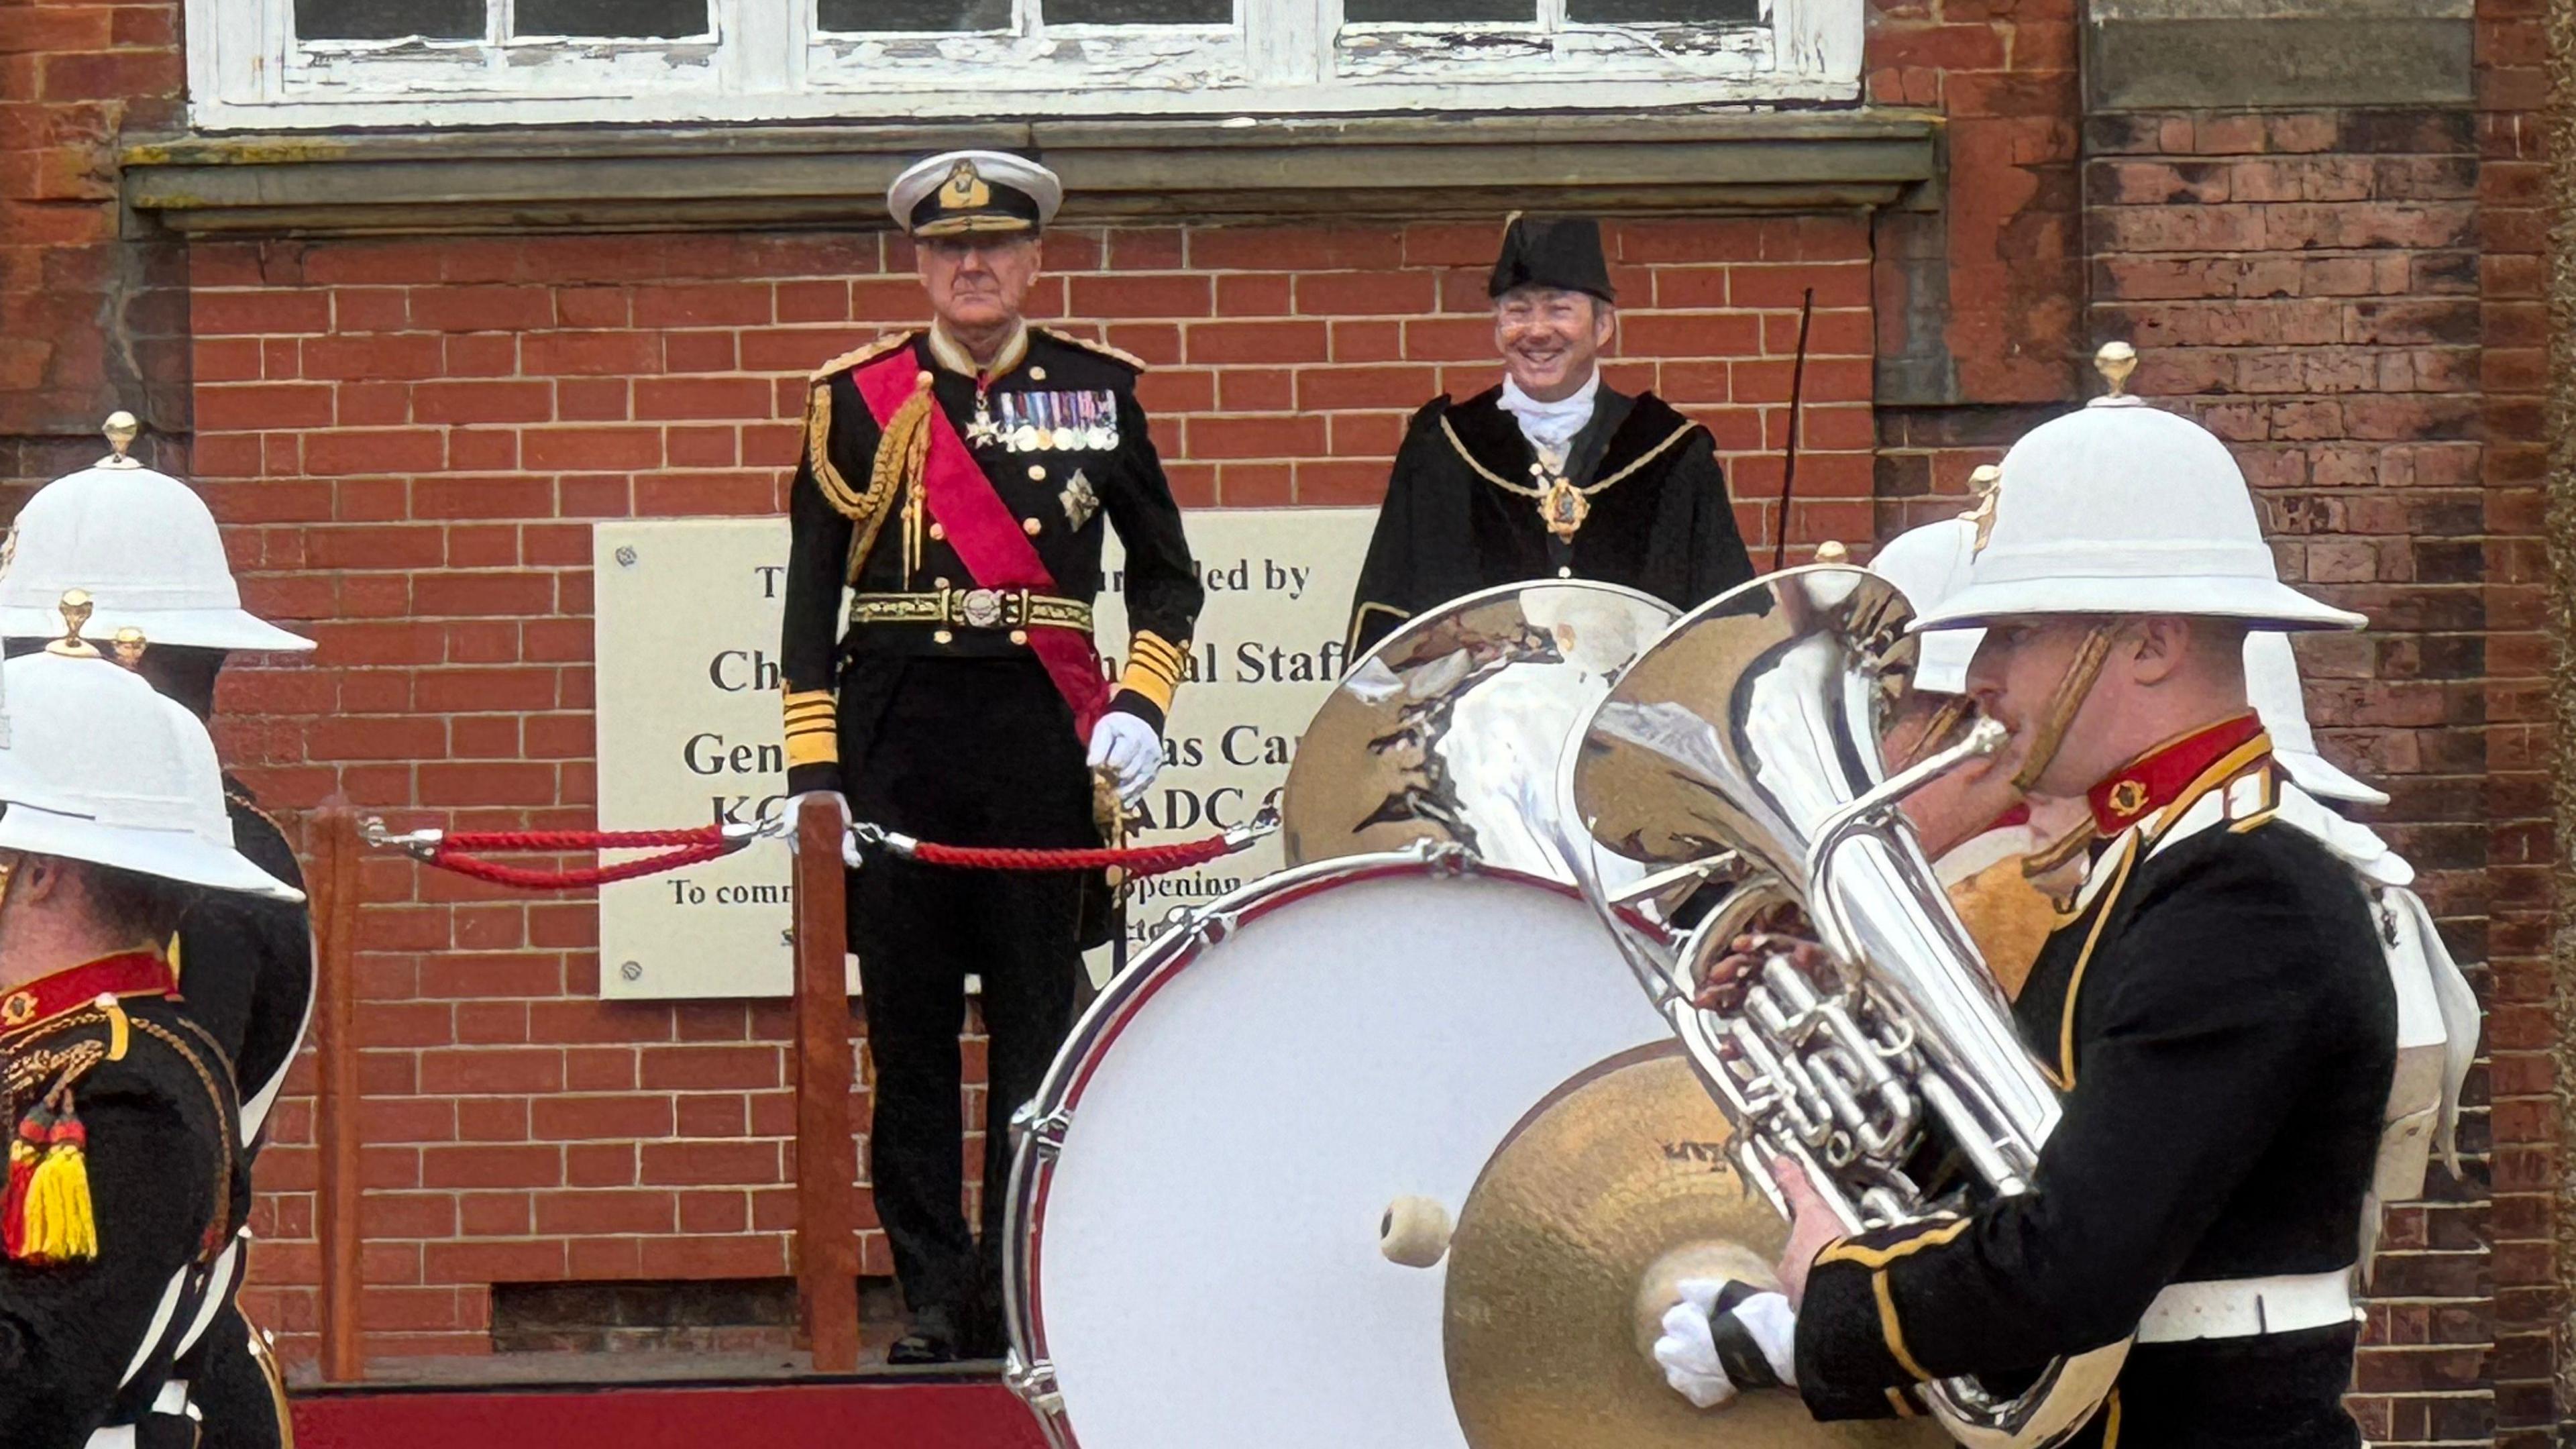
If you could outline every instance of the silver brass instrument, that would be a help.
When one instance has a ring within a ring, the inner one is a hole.
[[[1621,671],[1674,622],[1678,611],[1646,594],[1607,582],[1550,580],[1503,585],[1463,596],[1407,621],[1351,666],[1303,734],[1281,797],[1285,862],[1289,866],[1429,844],[1456,846],[1480,862],[1571,885],[1575,881],[1554,826],[1562,751]]]
[[[2016,1035],[2007,1001],[1948,902],[1896,802],[1934,777],[2002,746],[2003,729],[1992,724],[1890,778],[1878,746],[1884,709],[1903,691],[1915,657],[1907,603],[1894,587],[1864,570],[1823,564],[1757,578],[1693,612],[1626,670],[1567,753],[1562,793],[1576,878],[1733,1126],[1735,1165],[1786,1215],[1769,1163],[1780,1155],[1797,1161],[1849,1230],[1885,1227],[1942,1211],[1905,1169],[1929,1137],[1957,1150],[1989,1195],[2023,1192],[2060,1110],[2056,1094]],[[2003,1398],[1964,1378],[1924,1386],[1936,1418],[1970,1449],[2046,1449],[2081,1429],[2109,1391],[2129,1347],[2125,1341],[2053,1363],[2025,1393]],[[1734,1013],[1703,1012],[1690,1001],[1700,973],[1772,909],[1803,906],[1833,964],[1811,974],[1782,953],[1763,961]]]

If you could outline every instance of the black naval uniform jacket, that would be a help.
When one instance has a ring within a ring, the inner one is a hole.
[[[1511,490],[1533,486],[1534,451],[1511,414],[1499,407],[1499,385],[1457,404],[1441,395],[1415,413],[1395,461],[1387,495],[1355,593],[1349,643],[1353,655],[1368,649],[1406,619],[1463,594],[1516,581],[1568,577],[1626,584],[1686,611],[1753,576],[1711,435],[1650,393],[1631,397],[1600,387],[1591,419],[1568,446],[1567,478],[1576,488],[1591,488],[1590,511],[1570,542],[1558,539],[1541,519],[1537,499]]]
[[[168,971],[155,955],[137,952],[56,973],[0,998],[0,1038],[0,1104],[11,1132],[58,1086],[65,1086],[86,1138],[85,1163],[96,1228],[96,1256],[49,1263],[0,1255],[0,1443],[12,1449],[79,1449],[96,1428],[139,1422],[170,1372],[172,1350],[202,1298],[201,1278],[163,1322],[155,1317],[175,1277],[199,1274],[232,1238],[249,1209],[249,1179],[242,1157],[231,1065],[167,994]],[[125,1371],[152,1344],[135,1375]],[[161,984],[144,984],[155,967]]]
[[[1797,1322],[1797,1380],[1820,1418],[1884,1415],[1905,1384],[1971,1373],[2008,1388],[2047,1361],[2125,1338],[2166,1284],[2327,1272],[2353,1265],[2395,1063],[2395,996],[2369,906],[2351,871],[2308,835],[2268,820],[2277,787],[2267,738],[2256,733],[2170,800],[2131,796],[2133,823],[2103,841],[2075,913],[2051,935],[2013,1008],[2026,1043],[2065,1093],[2063,1118],[2043,1148],[2031,1190],[1961,1217],[1854,1235],[1815,1260]],[[2110,1400],[2074,1444],[2132,1449],[2298,1449],[2361,1442],[2340,1401],[2351,1376],[2357,1328],[2344,1324],[2273,1335],[2134,1345]]]
[[[304,1039],[314,995],[315,960],[308,906],[209,890],[187,911],[178,931],[182,1009],[207,1030],[232,1063],[248,1131],[256,1140],[266,1112]],[[259,809],[245,787],[227,773],[223,782],[237,850],[271,876],[301,890],[300,864],[279,827]],[[260,1144],[254,1139],[247,1149],[255,1159]]]
[[[790,793],[843,788],[869,768],[879,721],[906,678],[960,660],[1002,661],[1043,672],[1035,655],[1007,629],[888,623],[843,626],[842,589],[847,580],[861,593],[919,593],[971,583],[961,560],[925,522],[918,563],[906,578],[901,496],[890,498],[863,559],[851,559],[852,545],[871,521],[855,520],[833,501],[869,484],[881,433],[851,374],[896,347],[909,348],[919,369],[933,374],[936,401],[963,437],[975,414],[976,380],[939,364],[926,332],[912,331],[835,360],[816,373],[809,406],[808,445],[792,487],[782,647]],[[1088,603],[1103,587],[1103,527],[1115,526],[1126,551],[1124,595],[1131,630],[1127,664],[1109,708],[1134,713],[1159,731],[1181,677],[1204,592],[1133,384],[1145,365],[1124,352],[1046,329],[1029,328],[1024,357],[989,384],[988,406],[996,416],[1060,416],[1064,397],[1105,395],[1114,404],[1115,438],[1112,446],[1015,450],[1006,438],[969,446],[1008,509],[1020,519],[1055,582],[1055,596]],[[978,743],[970,728],[955,738],[920,745],[972,769]],[[897,828],[937,829],[926,820]]]

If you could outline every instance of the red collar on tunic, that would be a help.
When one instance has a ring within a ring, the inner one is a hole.
[[[2090,788],[2088,797],[2095,823],[2102,836],[2115,836],[2157,810],[2198,795],[2270,754],[2270,745],[2258,715],[2249,712],[2176,738],[2150,750]]]
[[[175,993],[176,979],[168,963],[157,952],[138,950],[105,957],[40,978],[0,997],[0,1032],[12,1032],[53,1019],[106,996],[166,996]]]

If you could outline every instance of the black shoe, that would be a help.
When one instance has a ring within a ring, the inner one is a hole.
[[[935,1306],[916,1313],[910,1329],[889,1347],[885,1360],[890,1365],[913,1366],[944,1364],[957,1361],[959,1337],[951,1313]]]

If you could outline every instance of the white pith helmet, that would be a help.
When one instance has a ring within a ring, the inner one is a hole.
[[[2243,649],[2246,692],[2271,739],[2274,756],[2303,790],[2322,799],[2378,805],[2389,803],[2389,796],[2338,768],[2318,751],[2306,711],[2296,656],[2286,634],[2258,630],[2248,635]]]
[[[79,642],[76,625],[65,642],[0,664],[0,849],[76,859],[205,887],[293,902],[304,896],[237,852],[219,765],[207,729],[186,708],[162,696],[140,677]]]
[[[2001,467],[2001,491],[1987,543],[1974,557],[1967,586],[1917,618],[1917,630],[1988,624],[1999,618],[2043,614],[2175,614],[2238,618],[2269,629],[2355,628],[2367,622],[2363,616],[2316,601],[2280,582],[2241,469],[2224,444],[2200,425],[2117,392],[2134,362],[2134,350],[2112,343],[2099,360],[2115,391],[2029,432],[2008,451]]]
[[[1879,549],[1868,567],[1900,590],[1919,614],[1942,602],[1966,584],[1978,526],[1972,517],[1958,517],[1920,526],[1891,539]],[[1983,637],[1983,629],[1937,630],[1918,636],[1918,658],[1911,685],[1921,692],[1953,695],[1965,693],[1967,670]]]
[[[203,500],[186,483],[144,466],[125,454],[138,428],[130,413],[112,414],[105,430],[115,451],[97,464],[55,480],[33,495],[20,512],[8,544],[0,548],[0,638],[51,639],[62,629],[57,605],[67,590],[86,590],[95,604],[90,629],[96,637],[112,637],[119,629],[136,628],[155,645],[278,652],[312,649],[312,641],[267,623],[244,610],[215,521]]]

